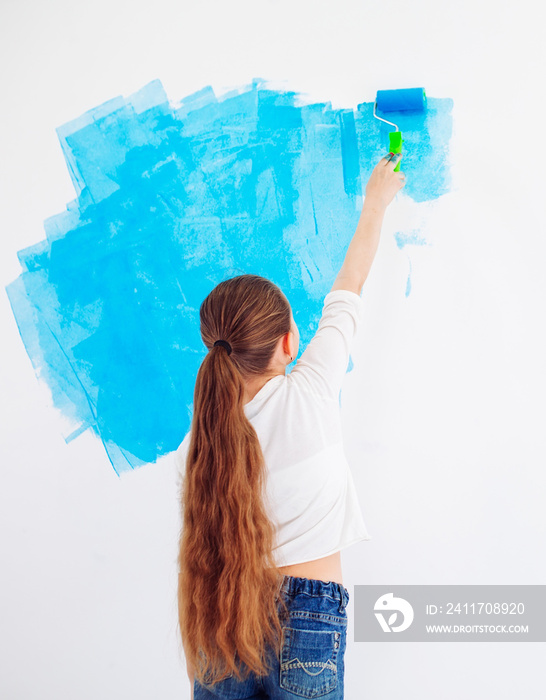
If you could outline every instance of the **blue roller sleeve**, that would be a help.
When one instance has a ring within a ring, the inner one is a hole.
[[[412,88],[410,89],[384,90],[378,90],[376,98],[377,110],[381,112],[415,110],[424,110],[426,107],[426,96],[424,88]]]

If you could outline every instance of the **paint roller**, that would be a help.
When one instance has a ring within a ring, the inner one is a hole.
[[[395,127],[395,131],[389,133],[389,151],[392,153],[402,153],[402,135],[397,125],[380,117],[376,113],[376,109],[383,113],[389,112],[412,111],[424,111],[426,108],[426,96],[424,88],[411,88],[409,89],[385,90],[378,90],[374,107],[373,116],[378,119],[390,125]],[[393,169],[399,172],[401,162]]]

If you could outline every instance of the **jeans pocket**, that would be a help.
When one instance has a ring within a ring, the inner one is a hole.
[[[280,687],[300,697],[307,698],[316,698],[331,692],[337,685],[337,661],[341,640],[341,631],[330,623],[315,621],[312,629],[285,627],[280,672]]]

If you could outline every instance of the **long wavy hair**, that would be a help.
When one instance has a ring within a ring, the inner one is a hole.
[[[196,679],[201,683],[213,684],[231,675],[242,681],[251,671],[260,676],[270,672],[266,650],[269,644],[279,652],[282,641],[282,621],[288,612],[280,591],[282,576],[274,561],[275,526],[268,516],[265,500],[266,468],[257,434],[244,412],[244,380],[266,374],[279,339],[291,330],[291,310],[288,300],[279,288],[268,279],[256,275],[244,274],[221,282],[206,297],[200,307],[201,337],[209,350],[198,371],[194,393],[194,406],[189,447],[181,490],[182,526],[179,543],[178,565],[179,569],[178,600],[179,624],[187,663],[193,667]],[[228,341],[232,349],[231,355],[224,346],[214,344],[217,339]]]

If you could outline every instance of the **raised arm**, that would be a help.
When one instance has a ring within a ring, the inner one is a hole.
[[[401,154],[389,155],[380,160],[374,169],[367,183],[365,194],[365,199],[356,231],[348,247],[343,264],[335,280],[331,290],[343,289],[348,290],[360,295],[365,281],[368,275],[378,246],[384,214],[387,207],[397,192],[405,185],[405,176],[403,172],[393,172],[399,160]]]

